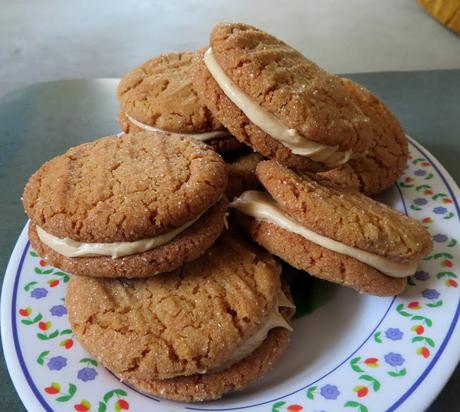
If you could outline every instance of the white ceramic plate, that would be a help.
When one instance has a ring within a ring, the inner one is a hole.
[[[291,345],[280,361],[266,377],[241,392],[226,396],[223,400],[198,404],[182,404],[152,398],[139,393],[120,382],[85,352],[74,338],[67,319],[64,298],[68,275],[50,266],[36,255],[29,245],[26,227],[19,238],[10,260],[4,282],[1,308],[2,336],[6,361],[15,386],[26,408],[31,411],[109,411],[204,410],[221,411],[225,410],[306,411],[418,411],[426,408],[439,392],[456,366],[460,356],[460,332],[457,323],[460,310],[460,290],[458,286],[460,270],[460,246],[457,241],[460,233],[460,191],[442,166],[421,146],[411,140],[410,148],[411,156],[408,167],[398,184],[383,196],[381,200],[423,222],[433,236],[434,252],[424,260],[404,293],[396,298],[379,298],[359,295],[347,288],[313,283],[312,299],[316,301],[314,310],[296,320]]]

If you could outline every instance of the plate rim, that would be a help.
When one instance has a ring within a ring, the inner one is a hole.
[[[9,374],[19,398],[27,410],[39,410],[52,411],[44,398],[38,393],[36,387],[26,373],[27,365],[21,365],[14,338],[12,304],[15,299],[14,295],[16,278],[25,258],[30,245],[27,236],[28,223],[27,221],[17,240],[7,266],[2,287],[0,312],[1,310],[1,337],[5,361]],[[450,321],[450,325],[438,350],[427,366],[407,390],[386,410],[393,411],[401,407],[405,410],[414,410],[410,408],[427,408],[439,394],[452,375],[460,360],[460,329],[459,325],[460,309],[460,296],[456,310]],[[418,151],[430,161],[450,193],[460,222],[460,188],[449,173],[434,155],[422,145],[408,135],[409,143]],[[233,408],[221,408],[218,410],[246,409],[259,406],[259,404]],[[185,406],[186,409],[207,411],[216,410],[212,408],[196,408],[189,406]],[[299,391],[297,390],[291,393],[284,395],[279,399]],[[418,390],[419,392],[415,398],[413,394]],[[394,302],[394,298],[389,306],[390,309]],[[438,371],[434,377],[433,369]],[[421,392],[421,388],[430,388]],[[277,399],[261,403],[266,404]],[[359,348],[350,355],[357,352]],[[442,375],[438,376],[440,370]],[[361,346],[368,340],[366,339]]]

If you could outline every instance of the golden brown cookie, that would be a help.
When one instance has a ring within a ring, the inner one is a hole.
[[[119,256],[129,256],[112,265],[113,272],[110,276],[123,275],[131,277],[136,276],[137,264],[126,264],[129,258],[143,252],[150,252],[147,266],[153,271],[156,263],[164,270],[173,270],[192,257],[196,257],[205,251],[201,247],[212,244],[222,230],[226,199],[217,204],[222,197],[227,183],[227,173],[223,159],[208,146],[188,138],[160,133],[143,132],[122,137],[110,136],[69,149],[66,153],[47,162],[30,178],[24,190],[23,201],[26,212],[32,221],[31,230],[33,246],[45,252],[56,265],[71,266],[67,259],[59,259],[37,242],[38,239],[60,254],[74,261],[79,274],[108,276],[108,267],[95,270],[96,261],[105,266],[117,261]],[[201,221],[210,222],[210,227],[196,230],[196,224]],[[177,259],[172,259],[170,251],[180,249]],[[158,251],[165,247],[169,251],[164,255]],[[83,259],[92,259],[93,265]],[[186,245],[179,240],[186,239]],[[146,269],[141,272],[147,276]],[[193,232],[197,237],[189,236]],[[167,261],[171,266],[165,267]]]
[[[228,199],[232,199],[247,190],[258,189],[261,185],[255,173],[257,165],[263,158],[260,154],[254,152],[250,153],[245,153],[231,160],[226,162],[228,174],[228,185],[225,193]]]
[[[346,188],[356,189],[366,194],[371,195],[379,193],[393,185],[399,177],[406,166],[408,155],[408,144],[405,134],[396,118],[380,99],[374,96],[370,91],[350,80],[342,78],[342,82],[344,86],[350,93],[352,99],[363,112],[370,119],[375,143],[369,148],[365,156],[351,160],[346,164],[338,168],[319,174],[334,183]]]
[[[355,259],[322,247],[297,234],[270,223],[250,218],[246,216],[240,216],[238,221],[256,242],[275,255],[281,258],[291,265],[298,269],[304,270],[316,277],[352,288],[362,293],[380,296],[390,296],[397,295],[405,289],[407,282],[406,278],[395,278],[387,276],[375,269]]]
[[[244,378],[236,379],[236,389],[264,373],[281,352],[287,341],[289,333],[272,333],[267,336],[269,330],[276,332],[282,324],[289,328],[279,309],[286,304],[282,296],[280,276],[281,265],[268,253],[250,246],[240,239],[227,233],[220,238],[203,256],[175,271],[147,279],[123,280],[73,277],[67,291],[66,302],[73,331],[83,346],[106,367],[125,381],[153,394],[177,399],[173,389],[161,391],[162,385],[179,390],[184,385],[183,399],[199,400],[218,397],[232,388],[227,384],[212,383],[213,379],[203,377],[213,373],[230,377],[246,360],[261,366]],[[201,388],[193,393],[188,386],[190,381],[201,382]],[[266,359],[271,352],[270,361]]]
[[[300,176],[274,161],[262,161],[257,165],[256,174],[270,195],[262,192],[245,192],[231,204],[245,216],[239,217],[242,225],[258,243],[296,268],[304,270],[315,276],[352,287],[360,292],[384,296],[397,294],[402,291],[406,283],[406,278],[415,272],[418,260],[431,251],[432,243],[429,233],[416,221],[360,193],[340,189],[329,183],[320,183],[307,175]]]
[[[133,70],[123,77],[118,87],[117,93],[120,103],[119,122],[124,133],[146,130],[153,128],[175,133],[188,134],[199,139],[203,139],[220,152],[235,150],[242,146],[215,118],[199,98],[193,87],[191,79],[191,63],[194,52],[164,54],[149,60]],[[215,137],[204,135],[207,133],[215,133]]]
[[[372,142],[372,132],[368,118],[352,100],[339,78],[330,74],[278,39],[254,27],[239,23],[227,24],[217,24],[211,33],[210,46],[207,53],[198,53],[194,62],[193,75],[195,88],[212,113],[242,142],[251,146],[265,157],[273,158],[288,166],[315,171],[325,170],[337,166],[338,162],[321,160],[319,154],[300,155],[293,152],[273,130],[268,131],[269,122],[255,121],[251,114],[252,110],[249,105],[237,104],[232,92],[224,91],[216,73],[220,70],[233,91],[240,91],[263,112],[267,112],[291,134],[296,132],[301,143],[316,143],[324,146],[333,153],[351,151],[355,156],[363,153]],[[217,67],[214,74],[211,64]]]
[[[198,402],[219,399],[225,394],[243,389],[255,380],[265,375],[273,366],[288,346],[290,335],[290,331],[280,328],[271,330],[261,346],[245,359],[225,370],[206,374],[197,374],[167,379],[140,379],[132,378],[127,382],[142,392],[177,401],[188,402]]]
[[[280,207],[302,225],[322,235],[354,247],[394,259],[419,259],[429,253],[432,247],[431,236],[419,222],[395,210],[360,193],[346,192],[324,182],[320,184],[312,178],[305,175],[301,177],[292,171],[273,161],[263,161],[258,164],[256,174],[261,182]]]

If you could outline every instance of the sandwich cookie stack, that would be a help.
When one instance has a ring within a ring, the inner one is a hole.
[[[123,381],[146,393],[181,401],[200,401],[220,398],[224,393],[240,389],[267,372],[286,348],[291,330],[289,320],[293,312],[293,305],[288,298],[288,292],[283,292],[280,280],[281,266],[271,255],[248,245],[241,239],[226,233],[197,260],[185,264],[181,269],[143,280],[99,279],[74,277],[70,283],[66,300],[73,331],[83,346]]]
[[[361,293],[383,296],[397,295],[404,290],[408,277],[415,273],[418,261],[432,250],[432,238],[421,224],[401,213],[360,193],[344,190],[328,182],[320,182],[307,175],[301,176],[274,161],[262,161],[257,167],[256,173],[267,192],[259,191],[246,191],[230,205],[242,213],[240,223],[254,240],[272,253],[298,269],[304,270],[319,278],[351,287]]]
[[[419,223],[367,197],[391,187],[404,169],[408,154],[406,138],[396,118],[381,101],[356,83],[328,73],[280,40],[247,24],[218,24],[211,33],[209,46],[197,52],[169,53],[152,59],[125,75],[118,88],[119,122],[125,134],[106,137],[74,148],[43,165],[26,184],[23,201],[30,220],[29,235],[32,246],[53,265],[73,274],[65,301],[73,331],[83,346],[117,377],[145,393],[181,401],[215,400],[230,391],[241,389],[267,372],[285,349],[291,332],[290,319],[294,310],[287,284],[283,280],[278,257],[298,270],[372,295],[387,296],[401,293],[421,258],[432,250],[431,237]],[[226,230],[228,196],[236,219],[230,219],[231,230]],[[238,228],[256,242],[239,237]]]
[[[225,231],[227,203],[225,192],[227,181],[227,168],[221,157],[209,146],[188,137],[160,132],[131,132],[122,137],[110,136],[69,149],[66,153],[47,162],[28,180],[23,197],[25,209],[30,219],[29,236],[33,248],[53,265],[73,274],[67,292],[66,303],[73,332],[90,354],[122,380],[147,393],[183,401],[199,401],[218,398],[228,391],[241,389],[267,372],[286,347],[291,331],[290,320],[294,308],[287,286],[281,282],[281,265],[267,252]]]
[[[262,155],[294,169],[321,173],[323,177],[347,189],[358,190],[366,194],[377,194],[395,183],[405,166],[408,154],[407,140],[396,118],[380,100],[364,88],[349,80],[330,74],[278,39],[252,26],[239,23],[216,25],[211,34],[209,48],[195,56],[193,68],[194,86],[202,100],[217,119],[243,143],[247,144]]]
[[[72,148],[68,152],[45,163],[30,179],[25,188],[23,199],[24,207],[30,219],[29,235],[32,246],[53,265],[76,275],[103,277],[145,277],[176,269],[188,261],[198,258],[218,238],[224,227],[224,218],[228,201],[223,195],[227,182],[226,166],[219,155],[206,145],[183,137],[168,135],[160,132],[152,133],[141,132],[120,137],[110,136]]]
[[[376,194],[392,185],[403,171],[408,155],[407,140],[397,120],[381,101],[356,83],[330,74],[278,39],[249,25],[236,23],[216,25],[211,34],[209,48],[195,57],[193,72],[195,89],[217,119],[241,141],[272,161],[259,162],[255,173],[268,192],[246,192],[232,202],[232,206],[250,217],[241,219],[243,226],[256,242],[295,267],[319,277],[352,287],[360,292],[383,296],[398,294],[405,288],[407,277],[415,272],[418,260],[430,252],[432,245],[430,236],[422,226],[413,220],[357,192]]]

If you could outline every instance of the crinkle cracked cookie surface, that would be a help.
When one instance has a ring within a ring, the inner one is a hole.
[[[405,168],[408,156],[408,145],[406,137],[398,121],[385,104],[365,88],[348,79],[341,79],[344,86],[350,93],[351,97],[370,120],[373,131],[374,144],[368,150],[364,157],[352,159],[346,164],[336,169],[321,173],[320,175],[341,186],[347,188],[356,189],[370,195],[379,193],[394,184]]]
[[[277,328],[271,330],[262,344],[251,355],[229,368],[221,371],[205,374],[197,374],[169,379],[147,379],[125,378],[123,374],[118,376],[125,380],[143,392],[178,401],[192,402],[218,399],[227,392],[241,390],[253,381],[267,373],[285,350],[289,342],[290,333],[287,329]],[[285,314],[286,320],[289,315]]]
[[[405,259],[411,260],[420,258],[426,255],[432,248],[431,236],[420,223],[387,206],[372,199],[360,193],[340,190],[324,182],[320,184],[312,178],[306,175],[302,177],[274,161],[262,161],[257,165],[256,173],[262,183],[283,210],[304,226],[322,235],[354,247],[392,259],[398,260]]]
[[[144,132],[121,137],[110,136],[69,149],[66,153],[47,162],[30,178],[25,188],[23,199],[25,209],[32,222],[55,236],[62,238],[66,237],[83,242],[121,242],[148,238],[166,232],[195,218],[206,210],[222,196],[227,183],[227,171],[222,158],[208,146],[190,139],[161,133],[150,133]]]
[[[192,261],[202,255],[214,242],[225,228],[225,216],[228,203],[227,199],[223,198],[215,205],[208,210],[190,227],[166,244],[147,251],[113,259],[109,256],[78,257],[74,258],[64,256],[42,243],[37,234],[35,225],[31,223],[29,227],[29,238],[32,246],[40,256],[45,257],[50,264],[72,274],[94,277],[113,278],[119,277],[132,278],[150,277],[165,272],[171,271],[181,266],[186,262]]]
[[[372,132],[369,124],[369,120],[351,98],[339,78],[326,72],[298,52],[276,38],[249,25],[236,23],[218,25],[212,30],[210,43],[215,59],[225,72],[248,96],[270,112],[288,127],[296,130],[307,139],[331,146],[338,145],[341,150],[352,149],[357,152],[364,152],[371,142]],[[254,125],[224,94],[204,65],[202,57],[198,56],[194,64],[194,80],[197,91],[216,117],[239,139],[267,157],[273,157],[289,166],[308,169],[314,171],[320,170],[324,165],[293,154],[287,148]]]
[[[121,111],[127,113],[139,122],[168,131],[181,133],[197,133],[223,129],[222,125],[217,121],[198,96],[193,87],[191,76],[191,64],[194,53],[190,52],[164,54],[149,60],[133,70],[123,77],[118,87],[117,94],[121,104]],[[125,131],[127,117],[123,117],[120,122]]]
[[[401,293],[404,289],[408,281],[404,278],[394,278],[387,276],[375,269],[355,259],[324,248],[296,234],[270,223],[239,215],[238,220],[255,241],[272,253],[298,269],[306,271],[316,277],[353,288],[359,292],[380,296],[392,296]]]
[[[147,279],[128,280],[73,277],[68,288],[66,302],[73,331],[84,347],[95,356],[110,370],[126,379],[163,379],[200,373],[219,366],[235,351],[244,340],[256,332],[277,306],[277,298],[280,288],[280,266],[271,255],[261,250],[252,250],[241,240],[230,234],[225,234],[200,258],[175,271]]]

